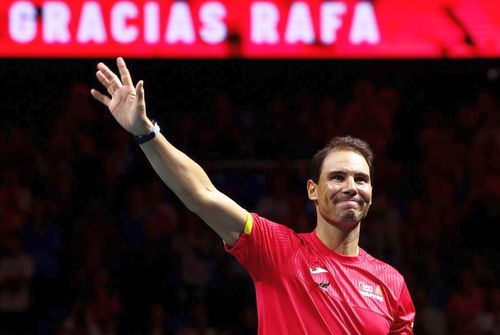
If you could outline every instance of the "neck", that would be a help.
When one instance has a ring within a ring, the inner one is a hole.
[[[347,256],[358,256],[359,250],[360,222],[353,223],[343,226],[337,223],[321,222],[318,220],[316,229],[316,233],[319,239],[330,249],[340,254]]]

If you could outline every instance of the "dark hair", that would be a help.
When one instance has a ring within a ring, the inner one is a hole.
[[[362,155],[366,160],[370,170],[370,179],[373,183],[373,163],[374,155],[368,143],[358,138],[347,136],[342,137],[336,137],[331,140],[329,144],[315,154],[311,160],[309,167],[309,178],[316,183],[318,183],[322,168],[323,163],[327,155],[332,151],[339,151],[343,150],[356,152]]]

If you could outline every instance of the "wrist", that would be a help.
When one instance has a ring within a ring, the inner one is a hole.
[[[149,133],[153,130],[154,124],[154,120],[150,120],[149,118],[145,118],[145,119],[140,121],[130,132],[134,137],[138,137],[143,136]]]
[[[156,137],[160,132],[160,128],[156,121],[152,120],[150,121],[151,125],[151,130],[148,132],[144,133],[140,135],[134,135],[134,140],[140,145],[150,141]]]

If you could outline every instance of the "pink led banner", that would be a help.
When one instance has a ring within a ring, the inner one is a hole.
[[[0,5],[0,57],[46,57],[69,58],[95,57],[174,58],[418,58],[492,58],[500,56],[500,0],[438,0],[308,1],[192,0],[188,1],[134,0],[73,1],[69,0],[1,0]]]

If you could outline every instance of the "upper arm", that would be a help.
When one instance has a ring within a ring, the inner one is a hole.
[[[413,335],[413,324],[415,317],[415,308],[414,306],[406,284],[403,285],[398,302],[395,321],[391,330],[390,334],[407,335]]]
[[[219,235],[227,244],[232,245],[237,241],[244,228],[249,213],[247,211],[226,195],[214,188],[213,190],[206,190],[201,197],[202,200],[198,202],[197,208],[193,208],[193,211]]]

